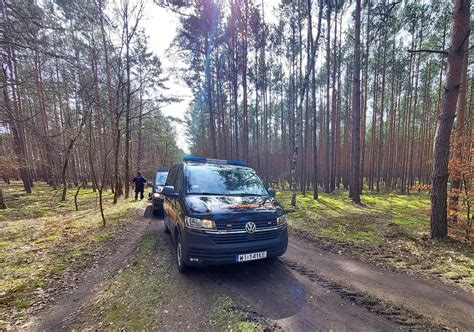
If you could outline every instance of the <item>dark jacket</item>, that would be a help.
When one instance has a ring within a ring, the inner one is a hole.
[[[144,191],[145,184],[147,183],[147,180],[143,177],[141,175],[137,175],[139,176],[134,177],[132,181],[133,182],[135,183],[135,191],[138,192]]]

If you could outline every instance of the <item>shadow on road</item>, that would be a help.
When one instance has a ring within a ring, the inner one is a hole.
[[[163,212],[153,211],[153,207],[151,203],[150,204],[149,203],[145,209],[144,216],[144,217],[148,219],[158,219],[162,220],[164,216],[163,217]]]
[[[150,219],[153,218],[153,210],[152,205],[148,205],[145,209],[144,214],[144,218]]]
[[[283,263],[278,260],[274,261],[263,260],[259,261],[225,266],[193,269],[188,278],[198,284],[204,279],[208,279],[226,292],[235,300],[243,306],[250,306],[262,316],[275,320],[285,318],[297,314],[306,302],[306,298],[303,286],[298,281],[291,272]]]
[[[281,261],[262,260],[253,262],[230,265],[212,267],[194,268],[185,275],[180,274],[174,266],[175,283],[182,285],[184,289],[190,289],[209,294],[209,289],[214,289],[217,293],[231,297],[236,303],[244,308],[248,307],[265,317],[274,320],[281,319],[292,316],[298,313],[306,302],[306,298],[303,286],[298,281],[291,272]],[[159,236],[166,236],[166,248],[162,250],[170,250],[173,254],[173,260],[175,253],[174,246],[170,236],[163,233]]]

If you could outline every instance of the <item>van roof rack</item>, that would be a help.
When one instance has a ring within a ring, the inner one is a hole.
[[[246,164],[244,160],[229,160],[217,159],[198,157],[190,155],[186,155],[181,159],[185,162],[205,163],[214,164],[223,164],[239,166],[246,166]]]

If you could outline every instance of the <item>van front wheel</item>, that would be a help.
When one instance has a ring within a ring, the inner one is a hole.
[[[176,249],[177,263],[178,271],[181,273],[185,273],[189,271],[189,266],[186,265],[184,255],[184,251],[183,249],[181,236],[179,233],[178,236],[176,244]]]

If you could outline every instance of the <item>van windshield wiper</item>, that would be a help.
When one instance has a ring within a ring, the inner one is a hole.
[[[253,193],[237,193],[233,194],[229,194],[232,196],[264,196],[264,195]]]
[[[242,182],[245,183],[251,179],[256,176],[256,173],[254,173],[252,174],[243,180]]]
[[[221,193],[205,192],[190,192],[187,194],[192,195],[209,195],[220,196],[224,196],[228,194],[225,194]]]
[[[188,192],[188,195],[205,195],[224,196],[264,196],[268,196],[264,194],[248,193],[223,193],[205,192]]]

